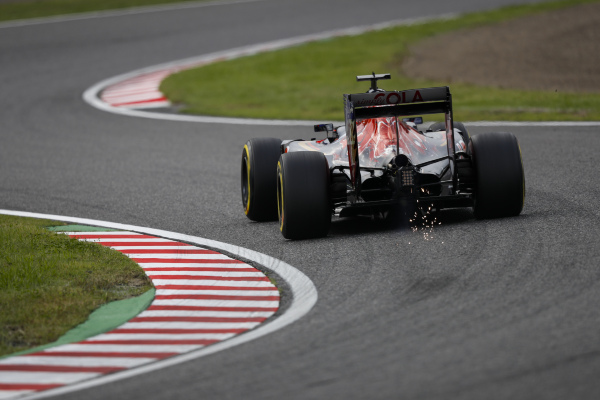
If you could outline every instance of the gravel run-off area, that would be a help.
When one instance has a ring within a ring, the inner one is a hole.
[[[403,61],[403,69],[410,78],[422,78],[497,87],[565,92],[600,92],[600,3],[589,3],[556,11],[546,12],[477,28],[460,30],[430,38],[410,48],[410,56]]]

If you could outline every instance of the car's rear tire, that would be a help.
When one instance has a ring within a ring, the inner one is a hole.
[[[277,164],[281,151],[281,140],[274,138],[255,138],[248,141],[243,148],[241,167],[241,184],[242,200],[245,213],[248,218],[255,221],[268,221],[277,219]]]
[[[471,139],[471,151],[476,174],[476,186],[474,202],[474,212],[477,219],[514,216],[519,215],[523,208],[525,196],[525,180],[520,148],[517,139],[512,133],[487,133],[475,135]]]
[[[329,190],[329,169],[327,161],[323,153],[307,151],[282,154],[277,167],[277,199],[280,228],[282,235],[288,239],[301,239],[321,237],[328,235],[331,222],[331,210]]]
[[[468,131],[462,122],[457,122],[456,120],[453,124],[454,128],[459,130],[463,140],[466,146],[468,146],[470,139],[470,135]],[[445,131],[446,127],[445,122],[436,122],[429,127],[429,130],[434,132],[437,131]]]
[[[457,173],[459,181],[459,190],[470,192],[475,184],[475,172],[471,161],[468,157],[457,159],[456,163]],[[453,124],[455,129],[458,129],[466,147],[466,153],[470,156],[470,144],[471,138],[469,132],[462,122],[455,122]],[[429,130],[434,131],[445,131],[446,127],[445,122],[436,122],[429,127]]]

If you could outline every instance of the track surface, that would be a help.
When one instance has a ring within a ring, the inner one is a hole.
[[[81,92],[102,79],[145,66],[234,47],[325,30],[388,20],[495,7],[512,1],[409,1],[383,0],[375,2],[274,0],[187,10],[0,29],[0,81],[2,88],[0,115],[0,208],[84,217],[152,227],[210,238],[264,252],[299,268],[316,283],[320,300],[308,316],[280,331],[241,346],[174,367],[62,397],[67,399],[200,398],[223,399],[390,398],[598,398],[600,394],[600,317],[600,228],[597,202],[600,184],[596,160],[600,145],[597,128],[510,128],[521,141],[527,181],[527,204],[522,217],[491,221],[476,221],[468,211],[445,211],[432,240],[426,241],[420,233],[386,230],[374,222],[350,220],[336,222],[328,239],[287,243],[279,234],[276,223],[253,224],[244,217],[239,194],[239,161],[242,144],[253,136],[308,137],[307,128],[249,127],[167,122],[121,117],[96,110],[81,102]],[[471,134],[491,129],[474,127]]]

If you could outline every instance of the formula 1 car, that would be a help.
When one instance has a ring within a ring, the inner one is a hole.
[[[390,74],[373,74],[356,77],[358,81],[371,81],[371,88],[365,93],[344,95],[346,125],[335,128],[330,124],[314,125],[315,132],[326,132],[326,138],[319,140],[282,140],[274,138],[257,138],[249,140],[243,148],[241,166],[241,184],[242,200],[246,216],[253,221],[279,220],[280,231],[287,240],[327,236],[333,216],[379,215],[387,219],[426,210],[460,207],[472,207],[476,218],[493,218],[520,215],[525,197],[525,179],[519,143],[512,133],[486,133],[470,136],[463,123],[453,121],[452,98],[448,87],[439,87],[398,91],[385,91],[377,87],[377,80],[390,79]],[[418,130],[425,114],[444,114],[444,122],[433,123],[427,130]]]

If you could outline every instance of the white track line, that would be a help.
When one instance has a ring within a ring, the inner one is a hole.
[[[84,353],[93,353],[97,356],[118,356],[124,359],[123,364],[114,363],[121,369],[127,369],[138,353],[150,354],[165,353],[148,359],[148,363],[169,357],[168,353],[173,354],[186,353],[229,338],[258,326],[279,309],[279,292],[262,272],[243,262],[207,249],[189,245],[186,251],[200,253],[193,256],[213,258],[180,259],[190,254],[181,254],[179,250],[166,250],[165,258],[141,258],[146,261],[142,267],[151,280],[162,279],[181,280],[182,286],[167,291],[158,290],[148,310],[112,331],[85,339],[81,342],[57,346],[31,355],[43,357],[36,362],[25,356],[28,366],[24,366],[18,362],[19,356],[12,357],[0,365],[0,388],[7,392],[12,389],[17,397],[23,389],[47,390],[47,384],[59,386],[83,381],[116,371],[112,369],[98,368],[80,370],[72,367]],[[122,231],[118,233],[107,232],[65,233],[73,238],[113,248],[124,243],[135,243],[146,248],[138,251],[155,252],[166,240],[155,236]],[[216,279],[225,282],[234,281],[251,284],[240,291],[237,287],[222,287],[218,290],[193,291],[184,289],[192,285],[211,288],[207,283]],[[259,291],[259,296],[249,296],[254,281],[268,282],[270,290]],[[45,358],[58,353],[65,357],[72,353],[71,359],[64,359],[64,364],[47,364]],[[246,267],[242,269],[211,268],[214,262]],[[245,310],[258,308],[266,310],[255,316],[250,312],[240,315]],[[195,268],[187,267],[180,269],[181,261],[195,263]],[[155,266],[159,265],[168,265],[168,269]],[[128,254],[134,261],[141,260]]]
[[[278,274],[289,286],[292,300],[286,312],[269,322],[262,323],[263,319],[273,314],[279,306],[279,293],[267,279],[256,276],[232,276],[226,270],[222,275],[199,280],[193,275],[183,276],[179,279],[161,279],[174,275],[166,270],[160,279],[152,279],[157,288],[156,297],[149,309],[111,332],[76,343],[51,348],[33,355],[16,356],[0,360],[0,383],[20,382],[27,385],[31,383],[72,384],[34,393],[24,385],[18,390],[0,390],[0,399],[30,394],[25,399],[37,399],[71,392],[142,374],[227,349],[273,332],[292,323],[308,313],[317,301],[317,293],[314,284],[298,270],[281,261],[254,251],[212,240],[161,230],[95,220],[6,210],[0,210],[0,214],[47,219],[117,229],[130,232],[101,232],[71,233],[88,239],[96,235],[131,235],[135,232],[176,241],[191,243],[184,246],[162,246],[152,238],[138,238],[136,242],[146,241],[147,246],[137,246],[138,250],[157,249],[180,251],[201,251],[196,245],[208,247],[254,262]],[[102,241],[104,245],[124,244],[120,240],[130,240],[116,237],[111,241]],[[106,375],[106,368],[131,368]],[[164,262],[144,263],[147,268],[154,268]],[[253,329],[241,335],[231,336],[248,329]],[[73,371],[72,367],[80,367],[87,370]],[[173,353],[181,354],[175,357],[164,358]],[[190,254],[175,254],[180,258]],[[202,267],[213,264],[195,264]]]
[[[376,24],[338,30],[263,43],[170,62],[137,70],[101,81],[84,92],[83,99],[90,105],[103,111],[135,117],[175,121],[223,124],[287,126],[310,126],[323,121],[285,120],[269,120],[261,119],[214,117],[152,112],[151,108],[168,107],[170,103],[159,90],[160,82],[172,73],[208,64],[290,47],[310,42],[334,37],[356,35],[395,26],[416,24],[433,20],[454,18],[458,14],[447,14],[441,16],[433,17],[397,20]],[[466,122],[471,126],[575,127],[600,126],[600,121],[571,122],[567,121],[527,122],[493,121]]]
[[[245,3],[257,2],[262,0],[232,0],[228,1],[224,0],[222,1],[200,2],[185,2],[169,5],[146,6],[142,7],[134,7],[125,9],[82,13],[50,17],[46,17],[0,22],[0,29],[55,23],[60,23],[101,18],[128,16],[134,15],[190,9],[218,6],[224,6]]]
[[[175,72],[208,64],[281,49],[315,41],[327,39],[334,37],[355,35],[401,25],[410,25],[428,21],[452,18],[458,14],[446,14],[441,16],[395,20],[386,22],[319,33],[247,46],[175,61],[144,68],[103,80],[90,88],[83,93],[83,99],[92,106],[101,110],[122,115],[137,117],[176,121],[252,125],[299,126],[310,126],[323,121],[281,120],[272,120],[241,118],[230,118],[186,115],[180,114],[158,113],[136,109],[142,107],[147,107],[143,102],[152,107],[169,105],[164,96],[158,89],[161,79]],[[132,90],[146,92],[137,96],[131,95]],[[126,104],[130,99],[139,103],[133,104]]]
[[[533,121],[529,122],[507,121],[478,121],[468,122],[468,121],[464,123],[470,126],[489,127],[495,126],[518,127],[593,127],[600,126],[600,121]]]

